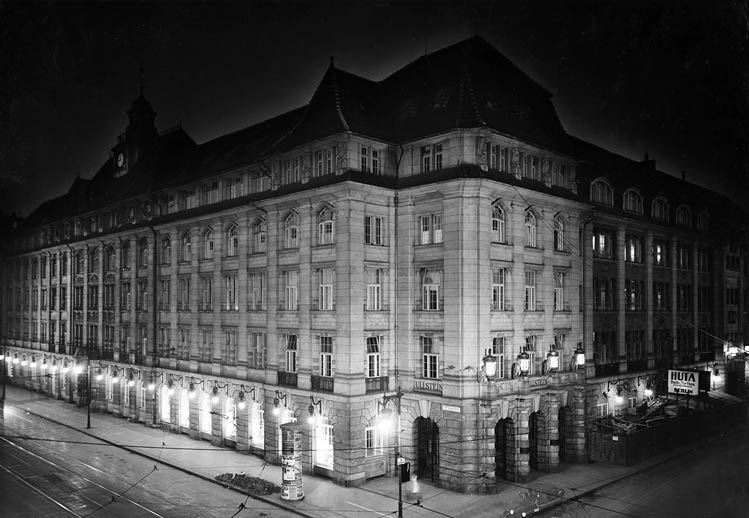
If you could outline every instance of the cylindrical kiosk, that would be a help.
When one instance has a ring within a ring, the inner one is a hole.
[[[299,423],[287,423],[280,425],[282,437],[282,448],[281,463],[282,467],[281,498],[287,500],[300,500],[304,498],[304,492],[302,474],[302,461],[301,457],[302,445],[302,435],[303,425]]]

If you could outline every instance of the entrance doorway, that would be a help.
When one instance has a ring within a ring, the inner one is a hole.
[[[439,429],[432,419],[420,417],[416,419],[417,433],[418,467],[418,475],[420,479],[435,482],[439,480]]]
[[[498,421],[495,427],[495,475],[497,479],[504,480],[508,480],[508,459],[511,454],[509,449],[514,432],[514,424],[511,419],[507,418]]]

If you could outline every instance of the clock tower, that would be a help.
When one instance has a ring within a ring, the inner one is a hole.
[[[157,137],[157,131],[154,123],[156,115],[150,103],[143,95],[143,86],[141,78],[140,95],[132,104],[127,113],[129,122],[125,132],[119,136],[117,145],[112,148],[111,153],[114,177],[124,176],[130,170],[137,165],[138,161],[149,153]]]

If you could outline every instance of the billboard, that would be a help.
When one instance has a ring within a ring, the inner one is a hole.
[[[699,391],[699,384],[700,372],[688,370],[680,370],[670,369],[668,372],[668,382],[667,387],[668,393],[692,395],[698,395]]]

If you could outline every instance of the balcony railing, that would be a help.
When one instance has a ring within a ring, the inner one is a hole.
[[[293,387],[297,387],[297,373],[288,372],[282,371],[278,371],[278,385],[281,386]]]
[[[311,384],[312,390],[326,392],[334,392],[334,378],[330,377],[315,375],[311,375]]]
[[[365,378],[365,389],[367,393],[374,392],[385,392],[388,388],[388,377],[384,376],[384,377]]]

